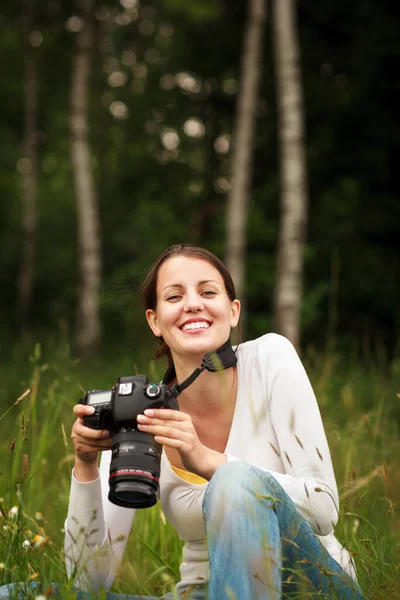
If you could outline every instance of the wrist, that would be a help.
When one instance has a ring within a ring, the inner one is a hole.
[[[75,463],[73,471],[73,474],[76,480],[80,482],[89,482],[98,479],[99,475],[98,462],[97,458],[89,462],[75,454]]]
[[[199,474],[205,479],[210,480],[211,479],[218,467],[227,462],[227,456],[224,454],[214,450],[210,450],[208,454],[205,462],[205,466],[203,472]]]

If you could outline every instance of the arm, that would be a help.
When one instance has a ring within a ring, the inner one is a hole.
[[[99,475],[94,481],[85,482],[77,481],[73,471],[71,486],[70,499],[67,518],[65,522],[65,552],[67,572],[69,577],[73,577],[75,586],[80,589],[92,592],[96,592],[102,587],[107,590],[111,587],[119,564],[121,562],[134,516],[135,510],[118,507],[108,501],[108,477],[111,452],[103,452]]]
[[[108,480],[111,452],[103,452],[99,471],[98,466],[98,452],[110,448],[111,439],[102,432],[90,429],[83,425],[83,416],[91,411],[91,407],[78,405],[74,409],[77,419],[73,426],[72,435],[75,451],[75,466],[72,476],[68,514],[65,523],[65,556],[68,576],[73,578],[75,586],[84,590],[95,592],[101,587],[108,589],[112,584],[118,566],[123,555],[135,512],[134,510],[117,507],[108,501]]]
[[[286,473],[272,473],[295,504],[297,508],[309,522],[314,532],[320,535],[326,535],[332,532],[338,518],[339,503],[337,487],[328,445],[317,402],[306,372],[292,344],[283,336],[274,335],[269,336],[272,347],[268,353],[265,385],[268,392],[271,422],[277,438],[281,457]]]

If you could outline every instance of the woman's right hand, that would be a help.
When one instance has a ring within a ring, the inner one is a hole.
[[[73,411],[77,418],[72,428],[71,438],[74,446],[75,456],[78,461],[82,463],[97,464],[99,451],[107,450],[112,448],[112,440],[107,430],[98,430],[92,429],[84,425],[83,418],[84,416],[93,414],[94,410],[93,406],[78,404],[74,406]]]

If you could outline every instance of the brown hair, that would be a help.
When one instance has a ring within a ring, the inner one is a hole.
[[[158,275],[160,268],[164,262],[171,258],[178,256],[183,256],[191,258],[196,258],[204,260],[211,264],[220,274],[223,280],[228,297],[232,301],[236,299],[235,287],[230,273],[228,269],[218,257],[209,251],[201,247],[190,244],[178,244],[170,247],[163,252],[155,262],[146,277],[142,285],[142,294],[146,309],[150,309],[155,310],[157,305],[157,287]],[[169,364],[172,364],[172,359],[169,347],[162,338],[157,338],[160,344],[156,354],[156,358],[167,356]]]

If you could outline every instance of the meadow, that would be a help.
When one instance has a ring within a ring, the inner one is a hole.
[[[72,582],[67,579],[63,556],[64,522],[67,510],[73,455],[70,433],[73,420],[72,407],[88,388],[106,389],[111,387],[119,375],[144,373],[156,381],[161,377],[163,367],[144,358],[142,363],[130,359],[128,353],[110,351],[95,362],[84,365],[74,357],[68,345],[59,343],[15,348],[6,354],[3,347],[0,377],[0,585],[12,582],[38,582],[39,586],[32,596],[52,596],[52,581],[64,584],[63,597],[73,599]],[[349,356],[344,359],[332,352],[326,354],[309,350],[303,358],[318,399],[331,451],[340,493],[340,519],[336,531],[338,537],[353,554],[361,585],[370,600],[400,600],[400,360],[389,362],[380,353]],[[160,596],[173,588],[179,577],[181,542],[157,506],[137,512],[127,551],[112,590],[118,592]]]

